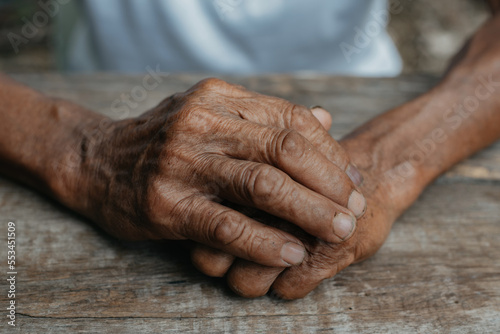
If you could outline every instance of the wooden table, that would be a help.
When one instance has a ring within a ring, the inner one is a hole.
[[[15,219],[17,232],[17,328],[8,328],[5,309],[8,304],[6,278],[1,279],[1,332],[44,333],[99,333],[197,333],[287,333],[345,332],[362,333],[449,333],[498,333],[500,329],[500,142],[452,169],[426,190],[419,200],[397,221],[387,242],[373,258],[348,268],[301,300],[286,302],[265,297],[249,300],[235,296],[225,285],[224,280],[208,278],[193,269],[184,251],[153,242],[125,243],[108,237],[86,221],[46,198],[7,179],[0,179],[1,262],[3,277],[7,276],[6,255],[7,220]],[[411,76],[392,79],[367,79],[302,76],[269,76],[227,79],[264,93],[278,96],[306,105],[320,104],[333,113],[334,124],[331,133],[337,138],[378,113],[404,102],[427,90],[436,82],[436,78]],[[69,99],[115,117],[110,108],[114,100],[142,85],[143,76],[94,75],[82,76],[65,76],[46,74],[15,76],[19,80],[48,94]],[[130,110],[132,115],[139,114],[174,92],[184,90],[203,77],[198,75],[171,75],[162,77],[159,88],[147,92],[147,98]]]

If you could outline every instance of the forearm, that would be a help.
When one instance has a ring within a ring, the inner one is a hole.
[[[500,30],[500,20],[498,16],[491,20],[475,35],[447,75],[434,89],[414,100],[379,116],[359,128],[343,140],[343,144],[349,152],[353,160],[368,177],[372,184],[367,186],[375,187],[380,183],[390,184],[389,194],[403,209],[412,203],[429,182],[458,162],[492,143],[500,138],[500,44],[495,37]]]
[[[0,173],[15,179],[49,195],[56,198],[66,204],[75,196],[68,191],[74,179],[70,174],[79,172],[76,169],[82,156],[82,149],[81,144],[85,129],[89,123],[102,121],[103,117],[84,108],[66,101],[48,98],[42,94],[22,85],[7,77],[0,75],[0,132],[2,136],[0,140]]]

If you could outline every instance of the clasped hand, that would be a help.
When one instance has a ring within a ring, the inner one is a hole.
[[[294,233],[260,222],[229,206],[225,202],[257,209],[296,226],[299,230],[328,243],[341,243],[351,237],[355,230],[357,219],[365,213],[366,202],[355,184],[361,181],[359,172],[352,166],[345,151],[328,133],[322,124],[330,122],[328,114],[320,109],[313,111],[278,98],[261,95],[217,79],[208,79],[200,82],[187,91],[167,98],[155,108],[136,118],[111,122],[111,129],[89,153],[82,165],[81,184],[86,193],[90,215],[110,234],[120,238],[135,240],[148,239],[164,239],[191,240],[203,245],[205,249],[213,249],[261,265],[282,268],[300,264],[306,256],[305,244]]]

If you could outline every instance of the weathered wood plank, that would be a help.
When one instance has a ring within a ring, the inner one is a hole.
[[[16,219],[18,232],[18,331],[24,333],[98,332],[119,333],[218,333],[275,332],[306,333],[329,332],[384,333],[418,332],[455,333],[496,333],[500,327],[500,249],[497,245],[500,238],[500,147],[498,143],[458,166],[426,191],[416,204],[397,221],[387,242],[376,256],[360,264],[351,266],[302,300],[284,302],[265,297],[249,300],[237,297],[226,288],[223,280],[207,278],[192,268],[184,251],[177,246],[151,242],[125,243],[110,238],[85,220],[37,194],[8,180],[0,178],[0,233],[6,233],[7,219]],[[335,112],[332,134],[338,138],[362,122],[425,91],[436,81],[432,78],[412,77],[385,79],[291,78],[284,75],[260,78],[230,79],[252,89],[286,98],[305,105],[319,104]],[[51,95],[68,98],[116,118],[111,108],[111,102],[141,83],[142,77],[109,75],[64,77],[53,75],[24,75],[16,78]],[[173,75],[164,78],[160,86],[148,94],[148,98],[130,110],[130,115],[139,114],[168,95],[187,88],[202,77],[194,75]],[[6,256],[6,244],[4,236],[0,240],[1,257]],[[6,305],[7,297],[4,292],[0,296],[0,305]],[[0,290],[6,291],[5,280],[1,279]]]
[[[42,328],[46,334],[67,332],[74,333],[118,333],[129,334],[144,333],[164,333],[168,334],[189,333],[217,334],[224,333],[292,333],[300,334],[317,333],[371,333],[376,334],[399,333],[454,333],[458,334],[481,333],[497,333],[500,326],[500,321],[491,314],[487,314],[475,323],[467,323],[466,319],[461,319],[464,312],[457,312],[457,317],[454,321],[462,326],[451,329],[441,326],[437,323],[425,323],[417,324],[405,320],[417,316],[408,310],[406,318],[394,322],[394,316],[389,313],[367,310],[357,313],[361,315],[353,320],[350,313],[356,313],[347,309],[342,316],[333,314],[304,316],[299,315],[293,316],[288,315],[224,318],[179,318],[174,322],[168,319],[149,318],[131,319],[127,318],[105,319],[99,320],[85,318],[65,319],[45,319],[20,317],[24,324],[21,328],[27,333],[36,333]],[[364,319],[374,318],[375,313],[380,323],[365,322]],[[341,321],[345,319],[351,319],[350,321]]]
[[[291,332],[306,333],[334,328],[342,332],[383,333],[407,330],[445,332],[452,330],[465,333],[474,330],[493,333],[500,323],[500,292],[498,278],[500,270],[500,249],[495,246],[500,238],[500,187],[490,184],[458,182],[433,185],[423,196],[396,224],[386,244],[374,258],[344,270],[334,279],[325,282],[305,299],[291,302],[280,302],[267,297],[251,300],[236,297],[226,289],[222,280],[208,279],[194,270],[181,250],[156,243],[123,243],[107,237],[78,217],[4,179],[0,184],[1,217],[16,217],[18,226],[19,280],[18,311],[22,314],[20,322],[27,333],[42,329],[47,332],[71,328],[91,333],[107,327],[109,333],[136,332],[143,328],[193,331],[203,327],[202,332],[238,332],[271,331],[291,329]]]

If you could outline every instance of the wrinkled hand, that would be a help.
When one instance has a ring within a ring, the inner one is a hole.
[[[228,283],[232,290],[245,297],[256,297],[264,295],[271,289],[274,295],[284,299],[295,299],[304,297],[318,286],[324,279],[331,278],[343,269],[353,263],[361,261],[373,255],[383,244],[397,215],[390,208],[390,201],[384,200],[382,187],[378,189],[379,194],[367,193],[367,189],[363,187],[363,191],[366,195],[368,206],[366,214],[358,220],[357,228],[352,237],[343,244],[333,244],[314,238],[282,221],[272,224],[297,236],[303,243],[307,251],[307,255],[301,264],[287,269],[275,267],[269,267],[239,259],[234,262],[227,274]],[[270,217],[264,217],[260,214],[262,221],[271,221]],[[222,260],[215,257],[213,259]]]
[[[88,150],[82,169],[79,187],[85,194],[86,206],[84,211],[112,235],[128,239],[189,239],[240,258],[268,266],[285,267],[301,263],[305,255],[303,242],[292,234],[256,221],[224,205],[223,200],[256,208],[292,223],[314,236],[335,244],[348,239],[355,229],[356,218],[364,214],[365,200],[347,174],[355,180],[360,180],[344,151],[327,133],[309,109],[277,98],[261,95],[216,79],[209,79],[200,82],[187,91],[168,98],[152,110],[136,118],[113,122],[109,133],[93,148]]]
[[[372,255],[380,248],[387,237],[393,222],[402,210],[396,208],[389,195],[393,191],[389,185],[379,182],[381,176],[364,173],[364,181],[361,189],[365,195],[368,204],[366,214],[358,220],[356,230],[350,239],[341,244],[336,244],[317,239],[285,221],[256,210],[240,207],[238,209],[257,220],[288,232],[299,238],[307,250],[307,254],[304,260],[300,265],[289,268],[269,267],[241,259],[235,259],[219,251],[208,249],[202,246],[195,247],[192,253],[192,258],[195,265],[206,274],[219,277],[227,275],[228,284],[237,294],[247,297],[256,297],[264,295],[271,289],[279,298],[290,299],[302,298],[314,289],[325,279],[332,277],[351,264],[367,258]]]

